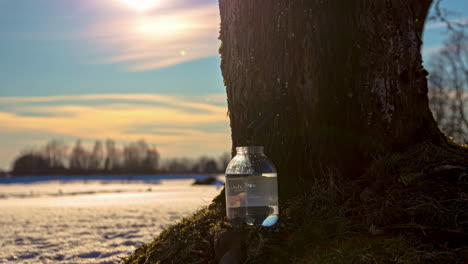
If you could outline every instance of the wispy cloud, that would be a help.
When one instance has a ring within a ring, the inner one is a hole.
[[[160,12],[156,9],[150,13],[140,13],[130,16],[123,16],[117,19],[98,22],[86,30],[84,37],[93,43],[97,44],[100,50],[107,55],[97,63],[125,63],[127,69],[131,71],[144,71],[168,66],[204,57],[216,55],[219,46],[218,35],[220,19],[217,3],[200,6],[172,9]]]
[[[204,153],[219,153],[228,149],[230,144],[230,139],[226,106],[187,100],[180,97],[149,94],[128,95],[124,94],[95,94],[91,95],[61,96],[26,97],[0,97],[0,103],[5,110],[0,110],[0,132],[5,133],[15,133],[20,140],[28,140],[31,133],[39,134],[46,139],[49,134],[51,139],[58,136],[66,138],[90,140],[112,138],[121,142],[126,142],[144,138],[149,142],[157,145],[165,156],[184,155],[192,156]],[[108,102],[95,105],[88,103],[93,100],[108,100]],[[74,100],[73,104],[59,102],[68,100]],[[34,115],[23,114],[24,112],[35,113]],[[11,140],[5,137],[1,141]],[[121,99],[127,100],[122,104]],[[141,102],[150,102],[142,105]],[[21,134],[25,135],[22,139]]]
[[[210,103],[222,101],[223,97],[225,103],[225,94],[209,94],[196,97],[173,96],[156,94],[81,94],[79,95],[65,95],[43,96],[20,96],[0,97],[0,103],[6,104],[27,103],[49,102],[74,101],[80,101],[85,102],[101,100],[118,100],[132,102],[145,102],[158,104],[162,103],[178,107],[192,108],[200,110],[225,111],[225,107],[211,104]]]

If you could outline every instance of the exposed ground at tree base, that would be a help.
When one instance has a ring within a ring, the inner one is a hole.
[[[442,147],[426,143],[414,147],[403,153],[397,153],[378,159],[359,180],[339,190],[321,185],[317,185],[292,198],[281,202],[280,220],[273,228],[247,228],[242,230],[243,250],[246,254],[246,263],[395,263],[406,264],[429,263],[468,263],[468,150],[464,147],[451,144]],[[200,210],[193,215],[166,229],[153,242],[143,245],[130,256],[122,260],[123,263],[215,263],[215,242],[219,235],[232,228],[225,220],[223,192],[210,206]]]

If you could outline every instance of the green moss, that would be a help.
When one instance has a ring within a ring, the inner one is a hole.
[[[356,221],[371,225],[383,226],[388,225],[415,223],[425,225],[467,229],[468,223],[460,220],[460,216],[467,216],[468,206],[466,202],[467,192],[467,178],[462,176],[467,173],[468,155],[468,149],[457,147],[453,145],[440,146],[429,143],[425,143],[413,147],[404,153],[397,153],[383,157],[376,161],[360,180],[366,184],[363,191],[355,195],[354,203],[350,203],[348,208],[353,216],[357,217]]]
[[[333,240],[332,246],[325,248],[315,248],[305,257],[297,263],[320,264],[347,264],[351,263],[356,264],[360,263],[365,264],[383,263],[402,264],[433,263],[455,263],[456,259],[456,253],[444,250],[436,250],[433,248],[424,248],[421,245],[417,247],[413,244],[409,243],[407,239],[402,237],[373,237],[356,234],[349,238]]]
[[[467,198],[467,178],[462,175],[467,171],[439,169],[446,165],[464,167],[467,163],[467,150],[453,145],[445,146],[436,146],[428,143],[416,146],[403,153],[397,153],[379,158],[358,181],[337,192],[321,186],[314,186],[295,197],[282,202],[280,220],[274,227],[267,228],[259,227],[242,229],[244,249],[247,255],[247,263],[305,263],[315,264],[328,263],[339,264],[343,263],[381,264],[466,263],[468,249],[467,244],[468,207]],[[136,250],[130,257],[122,259],[122,263],[213,263],[215,255],[214,242],[218,234],[232,228],[226,221],[224,214],[224,193],[221,193],[210,206],[202,209],[193,215],[168,228],[153,241]]]
[[[248,263],[308,263],[313,264],[328,263],[332,264],[349,263],[361,263],[365,264],[388,263],[410,264],[423,263],[457,263],[462,257],[461,253],[467,247],[442,247],[437,243],[427,240],[425,235],[414,232],[410,232],[403,236],[401,232],[393,232],[382,227],[373,225],[369,226],[352,220],[346,205],[332,191],[316,186],[306,193],[288,201],[279,225],[273,228],[258,228],[251,231],[246,248],[248,255]]]
[[[164,231],[152,242],[144,245],[135,251],[131,256],[122,259],[123,263],[133,264],[154,263],[210,263],[214,259],[213,242],[216,235],[230,226],[226,223],[219,204],[213,202],[213,204],[198,211],[190,217],[185,218],[176,224],[169,227]]]

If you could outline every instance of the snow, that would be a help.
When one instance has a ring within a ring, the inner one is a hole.
[[[0,263],[117,263],[120,257],[126,256],[141,245],[154,239],[164,228],[182,218],[191,214],[197,209],[210,203],[211,199],[221,191],[220,186],[192,186],[194,179],[189,177],[179,177],[179,179],[166,179],[162,177],[156,181],[111,179],[107,180],[99,178],[91,179],[85,180],[80,179],[68,180],[53,179],[38,181],[31,180],[26,183],[18,183],[11,179],[6,183],[4,179],[0,180],[0,257]]]

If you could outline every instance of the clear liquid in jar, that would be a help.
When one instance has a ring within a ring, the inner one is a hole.
[[[226,199],[227,215],[229,220],[233,225],[238,226],[243,224],[252,225],[272,226],[277,222],[279,211],[278,204],[277,173],[265,173],[261,174],[226,174]]]

